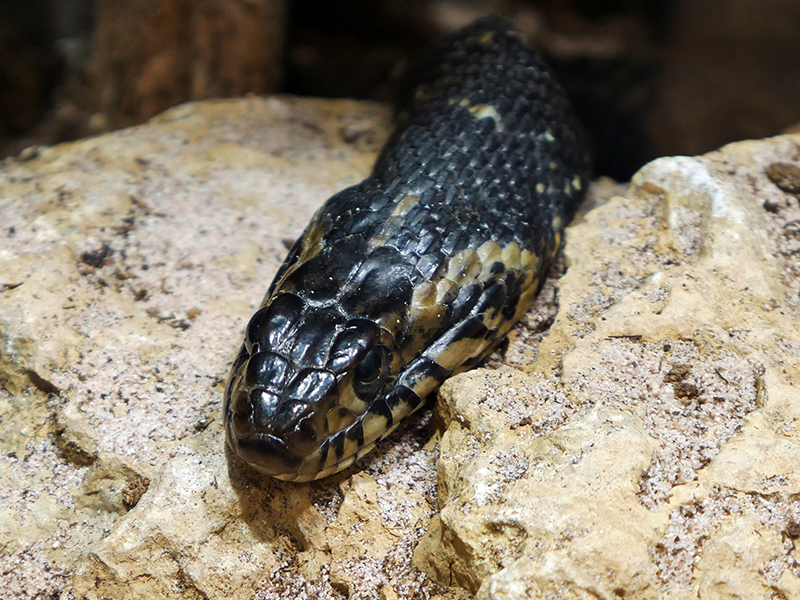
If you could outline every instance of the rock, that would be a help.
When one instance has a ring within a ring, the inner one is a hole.
[[[548,282],[535,308],[484,368],[454,378],[443,387],[438,414],[415,417],[355,467],[324,481],[293,485],[261,477],[226,454],[221,422],[221,386],[247,320],[259,302],[287,249],[324,198],[365,176],[390,127],[388,109],[367,103],[253,98],[179,106],[143,126],[31,153],[0,166],[0,447],[0,587],[8,598],[354,598],[464,600],[468,598],[701,598],[795,596],[799,590],[794,543],[800,532],[796,382],[800,373],[798,200],[791,192],[800,139],[796,136],[734,145],[704,157],[662,159],[642,169],[630,187],[598,181],[583,214],[567,234],[567,273]],[[439,446],[439,424],[448,426]]]
[[[800,449],[798,389],[800,368],[798,237],[792,224],[800,219],[798,200],[787,188],[785,173],[798,169],[800,135],[737,143],[699,158],[661,158],[641,169],[625,193],[587,211],[568,231],[566,254],[569,268],[558,284],[558,314],[531,361],[520,369],[476,370],[449,380],[442,388],[439,409],[447,428],[440,445],[438,514],[415,552],[415,563],[443,584],[458,584],[482,598],[794,598],[800,585],[794,541],[800,520]]]
[[[166,109],[187,101],[275,92],[282,76],[282,50],[284,46],[287,10],[286,0],[261,0],[243,3],[230,0],[210,0],[201,4],[176,0],[144,0],[133,4],[99,0],[94,7],[96,28],[93,34],[92,55],[88,60],[89,103],[93,113],[91,126],[109,129],[141,123]]]
[[[460,599],[466,592],[442,588],[410,564],[413,548],[435,510],[435,446],[427,446],[430,435],[425,414],[385,443],[357,468],[316,484],[287,484],[260,477],[227,456],[221,422],[221,388],[245,327],[285,255],[287,242],[299,235],[317,206],[333,193],[364,178],[388,132],[389,110],[377,104],[272,98],[185,105],[165,113],[147,125],[48,149],[3,163],[0,172],[0,210],[4,218],[0,244],[0,446],[0,585],[4,598],[214,598],[363,597]]]

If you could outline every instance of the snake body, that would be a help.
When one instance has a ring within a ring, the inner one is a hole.
[[[493,349],[531,305],[560,244],[562,232],[582,198],[589,173],[589,154],[581,129],[566,98],[539,57],[504,20],[484,18],[435,45],[411,64],[400,99],[398,124],[367,179],[334,195],[319,209],[278,272],[262,304],[249,323],[225,391],[224,412],[228,443],[234,452],[257,470],[283,480],[307,481],[336,473],[368,452],[447,378],[475,366]]]

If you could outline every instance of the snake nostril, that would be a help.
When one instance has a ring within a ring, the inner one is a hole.
[[[310,454],[319,446],[320,442],[318,433],[314,423],[315,419],[313,414],[309,414],[298,421],[294,429],[286,438],[287,446],[296,454],[302,456]]]
[[[253,407],[246,391],[240,390],[234,396],[231,405],[231,422],[232,428],[231,433],[238,438],[253,433]]]
[[[311,408],[307,403],[295,401],[284,401],[275,412],[271,420],[269,433],[283,439],[290,435],[295,429],[299,421],[311,412]]]

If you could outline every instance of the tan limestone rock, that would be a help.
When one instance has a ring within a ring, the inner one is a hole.
[[[245,324],[286,252],[284,240],[297,236],[321,200],[364,177],[388,129],[388,110],[367,103],[255,99],[181,106],[140,127],[31,153],[0,166],[0,384],[0,585],[8,598],[343,598],[664,598],[793,597],[799,591],[796,542],[800,535],[800,439],[798,432],[800,211],[792,177],[800,158],[798,136],[732,145],[702,158],[663,158],[642,169],[628,190],[600,180],[582,215],[567,234],[567,272],[556,284],[549,280],[537,305],[486,368],[467,373],[444,385],[438,412],[447,429],[439,449],[423,415],[395,434],[356,467],[320,483],[288,484],[262,478],[225,455],[220,415],[222,382]]]
[[[522,370],[473,371],[448,381],[441,391],[440,411],[446,423],[439,465],[439,514],[416,550],[415,563],[442,583],[462,585],[480,598],[790,598],[797,588],[800,575],[794,555],[800,517],[799,359],[800,209],[790,178],[800,159],[800,136],[734,144],[706,156],[663,158],[643,167],[625,193],[589,209],[568,232],[566,251],[569,268],[558,284],[558,309],[553,325]]]
[[[464,591],[443,589],[411,565],[411,553],[435,509],[435,452],[424,416],[396,434],[356,468],[322,482],[298,485],[262,478],[226,455],[221,420],[222,385],[246,324],[286,253],[286,241],[296,238],[322,200],[365,177],[388,131],[389,110],[369,103],[275,98],[190,104],[169,111],[143,126],[52,148],[33,150],[0,166],[0,304],[0,587],[3,598],[212,598],[238,599],[375,597],[465,599]]]

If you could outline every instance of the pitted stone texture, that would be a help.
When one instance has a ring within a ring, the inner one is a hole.
[[[450,427],[442,445],[437,501],[436,444],[421,420],[386,441],[360,468],[318,483],[297,486],[267,481],[222,461],[221,381],[247,320],[286,251],[282,240],[299,234],[316,206],[333,192],[365,177],[388,124],[388,112],[374,105],[271,98],[181,106],[143,127],[41,151],[38,159],[5,161],[0,169],[2,213],[9,222],[0,234],[0,416],[0,585],[7,597],[122,598],[393,598],[467,599],[475,595],[434,581],[463,585],[485,598],[653,598],[800,597],[795,544],[799,534],[798,361],[796,243],[797,198],[769,179],[772,164],[799,164],[798,136],[738,144],[699,159],[661,159],[641,172],[627,197],[591,202],[567,238],[568,272],[517,330],[505,355],[518,369],[502,366],[501,352],[491,360],[500,370],[469,372],[444,388],[441,412]]]
[[[415,552],[415,563],[442,583],[455,583],[475,592],[478,598],[643,598],[688,599],[796,597],[800,584],[794,543],[800,533],[800,450],[798,388],[800,377],[795,224],[800,217],[798,199],[782,178],[776,180],[774,164],[800,166],[800,136],[788,136],[734,144],[702,157],[663,158],[645,166],[635,177],[626,193],[590,210],[568,231],[566,253],[569,268],[558,284],[559,310],[526,371],[474,371],[449,380],[442,389],[440,411],[447,427],[439,452],[439,514]]]
[[[389,110],[375,104],[278,98],[250,99],[181,106],[140,127],[35,152],[0,165],[0,395],[0,592],[4,600],[43,598],[209,599],[300,598],[341,599],[349,589],[358,597],[462,599],[467,593],[444,589],[411,565],[411,551],[435,509],[435,452],[423,419],[393,436],[359,469],[313,486],[277,485],[227,463],[221,420],[222,382],[246,324],[286,251],[284,240],[296,238],[325,197],[366,177],[389,127]]]

